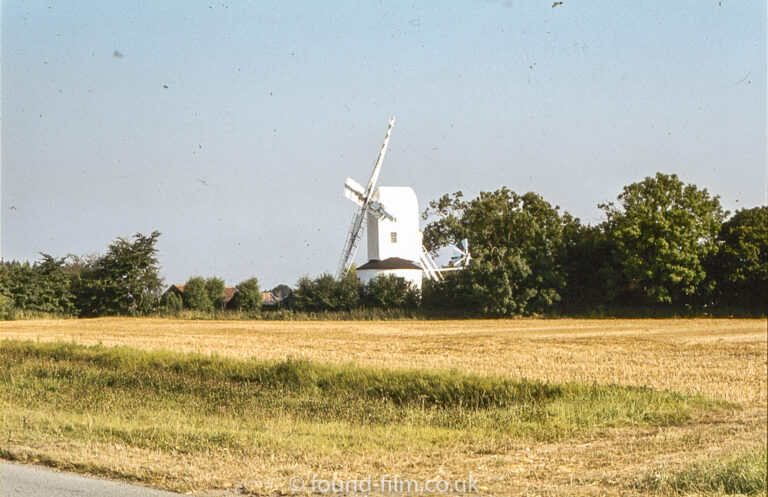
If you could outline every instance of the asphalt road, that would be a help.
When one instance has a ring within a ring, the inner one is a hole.
[[[0,462],[0,497],[179,497],[179,494],[151,489],[146,487],[131,485],[124,483],[58,472],[45,468]]]

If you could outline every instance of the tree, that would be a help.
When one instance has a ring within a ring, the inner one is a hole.
[[[207,293],[214,310],[218,311],[223,310],[226,302],[226,288],[225,281],[222,279],[214,276],[206,279],[205,284],[205,289]]]
[[[530,275],[530,269],[523,259],[519,256],[508,257],[505,264],[495,264],[486,260],[474,260],[470,266],[463,270],[446,274],[444,281],[438,282],[426,281],[423,293],[423,306],[449,313],[459,312],[464,315],[504,316],[511,315],[530,314],[529,304],[536,291],[525,286],[525,282]]]
[[[358,279],[355,266],[351,266],[337,282],[336,293],[336,310],[349,310],[360,307],[363,288],[362,282]]]
[[[348,310],[359,307],[362,290],[362,285],[356,275],[356,271],[350,269],[341,279],[337,279],[329,273],[325,273],[314,279],[303,277],[299,279],[295,293],[297,309],[311,312]]]
[[[392,274],[386,275],[379,275],[371,280],[365,287],[363,293],[363,301],[367,306],[386,309],[401,309],[414,308],[419,304],[420,296],[419,290],[408,281],[403,278]]]
[[[710,273],[716,284],[717,301],[722,304],[748,308],[766,312],[768,304],[768,206],[738,210],[731,218],[722,225],[718,237],[719,250],[708,265]]]
[[[76,315],[76,309],[74,303],[75,298],[70,289],[70,280],[64,269],[66,258],[55,258],[47,254],[41,253],[41,261],[37,262],[33,267],[38,279],[38,290],[36,306],[39,311],[68,315]]]
[[[625,186],[618,198],[618,205],[611,203],[599,205],[607,215],[606,231],[614,244],[623,275],[627,284],[626,291],[639,302],[654,304],[686,303],[701,289],[700,285],[704,282],[705,274],[702,262],[716,249],[716,238],[725,215],[717,196],[711,198],[706,189],[699,189],[694,185],[686,185],[675,175],[658,173],[653,177],[647,177],[642,181]]]
[[[154,231],[148,237],[139,233],[133,236],[133,241],[120,237],[110,244],[105,255],[97,258],[89,267],[83,269],[76,286],[78,302],[84,315],[148,314],[158,305],[162,281],[160,277],[155,245],[160,235],[159,231]]]
[[[566,312],[581,312],[595,310],[619,303],[617,299],[625,285],[619,262],[616,257],[614,244],[605,232],[604,225],[592,226],[575,223],[565,232],[565,247],[559,265],[564,272],[566,282],[559,307]]]
[[[288,285],[280,284],[269,291],[279,299],[283,299],[288,297],[294,292]]]
[[[470,240],[470,248],[477,270],[465,270],[444,287],[446,292],[463,292],[452,297],[467,302],[476,302],[478,311],[497,315],[545,312],[552,309],[565,285],[564,273],[559,266],[564,248],[566,229],[577,221],[566,212],[561,215],[558,206],[554,207],[532,191],[521,195],[504,187],[493,192],[481,192],[479,197],[467,202],[460,191],[432,202],[423,219],[433,219],[424,229],[424,244],[430,251],[465,238]],[[480,302],[484,298],[491,298],[491,302]]]
[[[27,262],[21,263],[15,261],[3,263],[0,267],[0,280],[2,284],[0,291],[5,297],[5,302],[8,309],[48,313],[64,315],[74,315],[77,311],[74,303],[75,297],[70,289],[70,280],[65,270],[65,258],[55,258],[47,254],[40,253],[41,260],[31,265]]]
[[[254,277],[246,280],[240,283],[236,286],[237,292],[234,297],[234,304],[235,308],[244,312],[256,314],[261,310],[262,302],[262,297],[261,292],[257,278]]]
[[[11,320],[15,318],[16,312],[12,299],[4,294],[5,293],[0,292],[0,319],[7,320]]]
[[[160,301],[160,306],[162,310],[168,313],[173,314],[177,314],[183,309],[184,305],[182,297],[178,293],[174,292],[166,292],[162,297]]]
[[[0,291],[7,299],[7,305],[9,309],[22,310],[31,310],[35,304],[35,296],[37,292],[36,284],[36,280],[33,269],[29,262],[22,263],[17,261],[5,262],[1,265],[0,281],[2,284]]]
[[[209,294],[206,288],[206,280],[199,276],[195,276],[188,279],[184,286],[183,301],[185,307],[189,309],[208,313],[213,312],[214,307]]]

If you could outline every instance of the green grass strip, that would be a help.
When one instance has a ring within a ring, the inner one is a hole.
[[[708,495],[766,495],[766,473],[768,465],[765,447],[742,452],[723,457],[694,462],[675,470],[659,470],[651,472],[643,477],[638,484],[638,488],[673,495],[701,494]]]
[[[447,429],[457,437],[491,440],[526,437],[550,441],[612,427],[681,425],[697,413],[724,408],[728,405],[699,396],[636,387],[574,383],[557,384],[498,376],[485,376],[452,371],[403,370],[289,359],[282,361],[249,360],[165,351],[150,351],[121,347],[85,346],[67,342],[41,343],[8,340],[0,342],[0,420],[0,432],[79,439],[122,440],[135,446],[162,447],[178,444],[179,438],[192,441],[190,450],[204,450],[206,446],[238,447],[253,442],[260,425],[294,419],[305,424],[310,432],[324,432],[323,426],[341,426],[331,431],[342,438],[360,426],[396,428],[394,434],[421,430],[421,440],[446,438]],[[269,444],[268,438],[258,438],[258,443]],[[395,443],[383,439],[376,444]],[[355,432],[358,439],[366,435]]]

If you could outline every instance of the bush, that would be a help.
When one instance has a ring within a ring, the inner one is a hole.
[[[182,297],[178,294],[174,292],[169,292],[164,294],[160,302],[161,311],[170,314],[176,315],[183,310],[184,304]]]
[[[213,276],[214,277],[207,278],[205,282],[205,289],[212,306],[215,311],[223,310],[226,302],[226,286],[223,279]]]
[[[5,320],[10,320],[14,319],[16,315],[16,311],[13,305],[13,300],[7,297],[0,291],[0,319]]]
[[[206,282],[201,276],[196,276],[191,278],[185,283],[183,299],[184,307],[194,310],[204,312],[212,312],[214,308],[206,288]]]
[[[297,282],[296,299],[296,309],[312,312],[348,310],[359,307],[363,287],[358,279],[354,270],[350,270],[338,281],[333,275],[326,273],[314,279],[303,277]]]
[[[425,286],[423,303],[425,307],[439,311],[460,312],[464,315],[487,316],[499,316],[531,314],[539,309],[531,305],[532,298],[537,295],[536,290],[527,287],[526,281],[532,272],[521,256],[509,256],[506,265],[497,265],[484,261],[473,261],[471,266],[463,270],[447,274],[445,280],[440,282],[430,282]],[[540,298],[545,294],[544,290],[537,292]]]
[[[391,274],[389,275],[380,275],[370,281],[365,287],[363,293],[363,302],[366,306],[385,309],[412,309],[418,306],[420,299],[420,291],[404,278]]]
[[[256,314],[260,312],[262,304],[262,297],[261,292],[257,278],[253,277],[242,282],[236,286],[237,292],[233,299],[233,304],[235,309],[252,314]]]
[[[70,288],[70,280],[65,270],[65,258],[58,259],[46,254],[41,254],[41,260],[31,265],[27,262],[21,263],[15,261],[3,263],[0,267],[0,279],[2,283],[2,292],[7,302],[1,306],[9,310],[5,315],[9,316],[10,309],[14,309],[24,312],[40,313],[64,316],[70,316],[78,313],[74,304],[75,297]]]

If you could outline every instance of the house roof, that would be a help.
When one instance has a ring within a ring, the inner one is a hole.
[[[357,270],[361,270],[374,269],[383,270],[387,269],[391,270],[406,269],[412,269],[421,270],[420,267],[411,261],[400,258],[392,257],[384,260],[372,260],[357,268]]]
[[[263,305],[273,305],[277,304],[280,300],[273,293],[269,291],[263,291],[262,293],[261,291],[262,301]]]
[[[237,292],[236,288],[232,286],[229,286],[225,287],[225,302],[229,302],[234,296]]]

